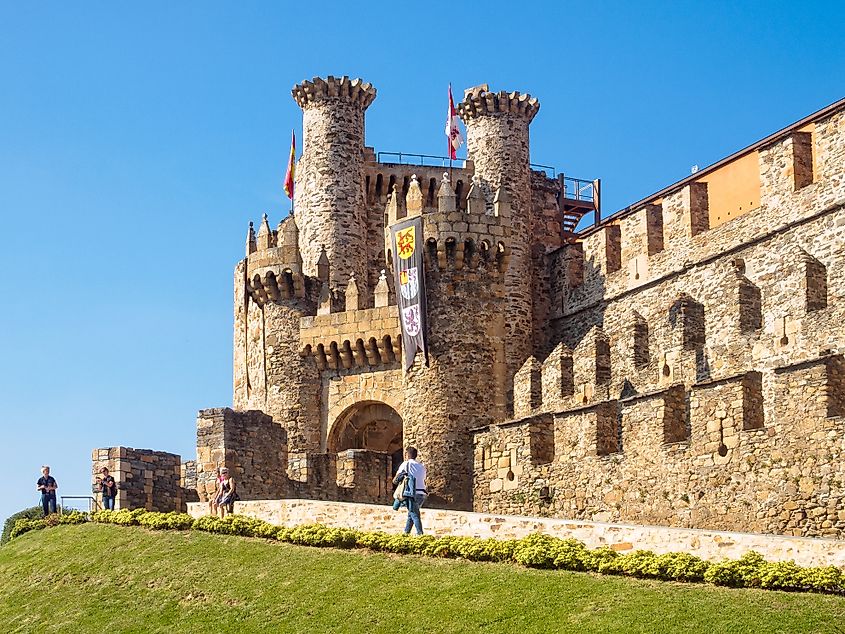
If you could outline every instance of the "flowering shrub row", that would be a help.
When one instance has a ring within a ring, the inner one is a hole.
[[[410,536],[327,527],[319,524],[290,527],[279,527],[257,519],[232,514],[224,519],[210,516],[194,519],[187,514],[147,512],[140,510],[98,511],[89,516],[92,522],[145,527],[155,530],[197,530],[219,534],[255,537],[314,547],[361,548],[384,552],[446,558],[461,558],[473,561],[509,562],[533,568],[568,570],[687,582],[704,582],[722,586],[811,591],[837,593],[845,592],[845,575],[836,566],[816,567],[801,567],[792,562],[768,562],[753,550],[737,560],[709,562],[685,553],[656,554],[650,551],[636,551],[623,555],[607,547],[589,549],[580,541],[535,534],[516,540],[503,540],[448,536]],[[12,532],[13,536],[58,523],[79,523],[88,519],[83,513],[56,516],[57,521],[19,519]]]
[[[88,518],[86,514],[79,511],[70,511],[72,512],[61,514],[52,514],[42,518],[25,518],[17,519],[10,533],[10,539],[30,531],[43,529],[49,527],[60,525],[79,524],[86,522]]]

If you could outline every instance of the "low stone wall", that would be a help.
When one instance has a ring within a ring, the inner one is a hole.
[[[116,481],[118,490],[116,501],[116,509],[131,509],[142,508],[152,511],[168,512],[173,511],[183,511],[185,507],[184,491],[181,485],[182,465],[180,455],[164,452],[119,446],[117,447],[97,448],[92,451],[92,489],[99,503],[102,503],[102,495],[98,490],[97,479],[103,466],[107,467]]]
[[[449,535],[504,539],[515,539],[539,532],[562,538],[576,538],[591,548],[607,546],[621,552],[639,549],[653,551],[659,554],[670,552],[686,552],[708,560],[739,557],[751,550],[757,551],[771,561],[792,560],[803,566],[835,565],[845,567],[845,541],[704,530],[602,523],[573,520],[511,516],[433,509],[422,509],[422,521],[426,532],[438,536]],[[402,510],[394,512],[390,506],[289,499],[260,501],[238,501],[235,506],[236,513],[261,519],[273,524],[290,526],[313,523],[370,531],[399,532],[404,528],[406,513]],[[190,503],[187,510],[194,518],[207,514],[207,505],[200,503]]]

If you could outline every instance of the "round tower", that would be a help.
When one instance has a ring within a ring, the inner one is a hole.
[[[541,106],[536,98],[517,92],[489,92],[486,84],[466,91],[464,101],[457,106],[458,114],[466,125],[468,158],[474,163],[476,177],[482,181],[489,198],[493,192],[500,189],[508,195],[511,207],[512,229],[510,239],[510,262],[505,275],[505,285],[507,296],[506,318],[507,338],[505,353],[509,386],[515,373],[532,353],[532,279],[530,222],[531,206],[531,187],[529,157],[529,125]]]
[[[376,97],[375,87],[358,79],[329,77],[304,81],[293,88],[292,95],[303,111],[303,151],[296,170],[294,208],[299,229],[304,275],[316,276],[318,259],[324,245],[330,268],[330,287],[344,289],[351,273],[359,280],[366,280],[366,227],[364,185],[364,112]]]

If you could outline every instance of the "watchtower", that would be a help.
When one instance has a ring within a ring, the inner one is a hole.
[[[509,384],[515,373],[532,353],[532,277],[531,254],[531,183],[529,157],[529,126],[541,106],[536,98],[517,92],[490,92],[486,84],[466,90],[464,101],[457,106],[458,113],[466,125],[468,158],[474,162],[477,186],[481,186],[489,205],[494,192],[501,191],[509,200],[512,224],[509,245],[510,256],[504,282],[507,296],[506,315],[507,342],[505,352]]]
[[[358,280],[367,280],[365,199],[364,194],[364,156],[365,111],[376,97],[376,88],[362,80],[330,76],[325,79],[316,77],[302,82],[293,88],[292,95],[303,111],[303,152],[296,168],[294,207],[300,234],[304,274],[316,276],[321,249],[325,247],[330,273],[329,286],[333,289],[344,289],[351,274]],[[369,289],[361,288],[362,302],[369,298]]]

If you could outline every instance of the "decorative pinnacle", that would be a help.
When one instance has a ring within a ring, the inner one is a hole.
[[[406,204],[408,217],[421,214],[423,206],[423,196],[416,175],[414,174],[411,179],[406,197]]]
[[[386,280],[386,273],[385,269],[381,269],[379,278],[379,282],[383,281],[381,280]]]
[[[470,119],[487,115],[503,113],[525,116],[530,124],[540,107],[539,100],[526,93],[500,91],[499,93],[488,92],[488,86],[485,84],[466,90],[464,100],[456,106],[457,111],[464,123]]]
[[[250,221],[249,224],[247,239],[246,243],[246,251],[247,255],[257,250],[257,246],[256,235],[255,236],[254,226],[252,221]]]
[[[344,100],[359,104],[365,110],[376,97],[376,90],[372,85],[359,78],[350,80],[348,76],[337,78],[329,76],[325,79],[315,77],[311,80],[305,80],[293,87],[292,94],[294,99],[300,107],[304,109],[312,103],[331,100]]]

